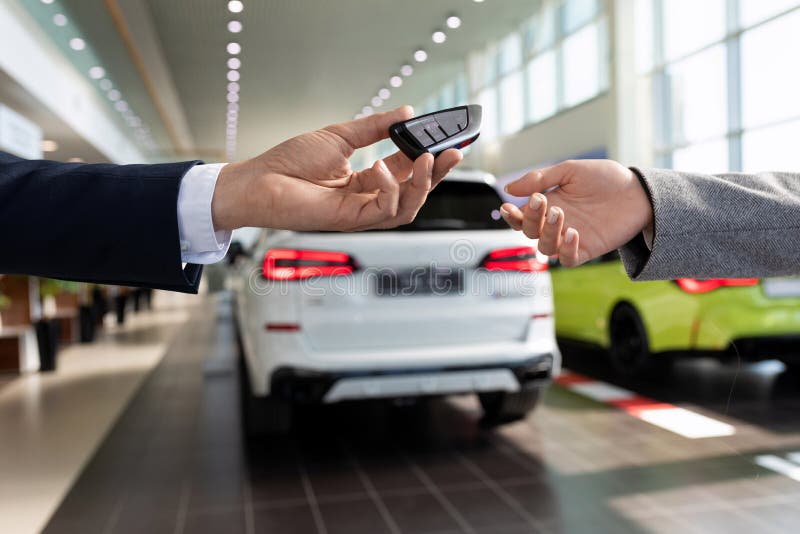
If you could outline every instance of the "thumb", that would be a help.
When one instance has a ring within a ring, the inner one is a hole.
[[[532,171],[520,178],[508,184],[504,190],[510,195],[521,197],[529,196],[537,192],[543,192],[555,186],[566,183],[568,176],[567,168],[561,164]]]
[[[392,124],[410,119],[415,115],[412,106],[402,106],[391,111],[373,114],[363,118],[347,122],[331,125],[323,129],[342,137],[353,149],[368,146],[389,136],[389,128]]]

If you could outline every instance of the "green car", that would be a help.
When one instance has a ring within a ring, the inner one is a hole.
[[[724,360],[738,355],[744,360],[781,359],[791,370],[800,370],[800,279],[787,278],[757,279],[721,279],[705,280],[681,279],[673,281],[631,282],[626,275],[618,254],[614,252],[577,268],[567,269],[557,266],[551,268],[555,303],[557,336],[561,339],[591,344],[608,350],[613,365],[619,372],[631,375],[638,374],[647,369],[670,363],[676,354],[712,355]]]

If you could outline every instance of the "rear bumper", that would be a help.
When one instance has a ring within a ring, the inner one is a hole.
[[[470,366],[435,367],[386,369],[371,371],[315,371],[291,367],[282,367],[275,370],[270,379],[270,391],[272,395],[297,403],[328,403],[359,399],[428,396],[489,391],[516,391],[545,384],[551,380],[556,359],[552,353],[546,353],[521,361]]]

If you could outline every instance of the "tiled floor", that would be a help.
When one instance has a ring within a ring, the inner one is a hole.
[[[476,402],[468,396],[404,408],[377,403],[342,405],[306,410],[294,434],[283,439],[245,443],[240,432],[235,343],[228,304],[208,301],[179,333],[167,354],[129,405],[47,526],[47,533],[205,533],[422,533],[641,532],[797,532],[800,528],[800,483],[755,465],[755,455],[800,450],[799,398],[767,399],[743,393],[728,407],[727,397],[680,392],[678,386],[642,386],[649,395],[691,407],[737,426],[734,436],[693,440],[665,431],[559,387],[550,387],[543,406],[527,421],[492,431],[482,427]]]

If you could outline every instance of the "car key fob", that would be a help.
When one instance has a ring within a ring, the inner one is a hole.
[[[390,137],[400,150],[413,161],[426,152],[436,156],[447,149],[454,148],[460,149],[469,145],[475,141],[479,135],[482,113],[481,105],[466,105],[438,111],[393,124],[389,128]]]

